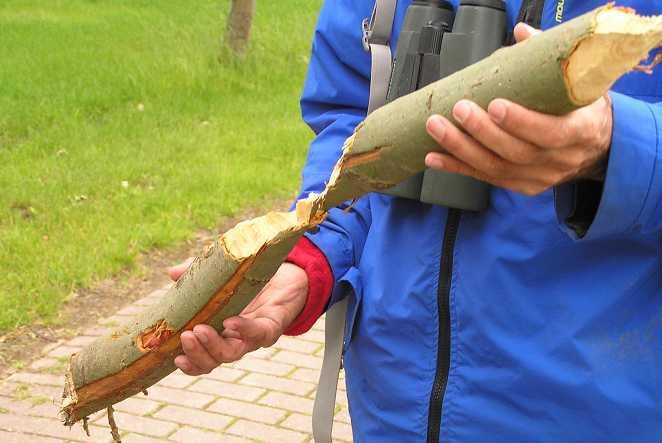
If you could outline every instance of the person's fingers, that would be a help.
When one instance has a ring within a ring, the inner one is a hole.
[[[224,338],[233,338],[237,339],[241,338],[241,334],[238,331],[230,329],[225,328],[220,335]]]
[[[184,373],[190,376],[196,376],[204,374],[205,372],[190,361],[186,355],[178,355],[174,360],[174,364]]]
[[[541,31],[537,29],[532,27],[526,23],[520,22],[515,26],[514,30],[514,34],[516,42],[520,42],[525,40],[528,38],[541,32]]]
[[[186,271],[191,265],[195,259],[194,257],[190,257],[181,263],[171,267],[167,269],[169,276],[173,281],[177,281]]]
[[[472,167],[472,168],[486,176],[493,177],[503,177],[513,172],[508,170],[506,162],[484,147],[474,139],[461,131],[449,121],[441,116],[436,115],[429,118],[427,122],[427,129],[432,138],[444,149],[453,156]]]
[[[494,122],[487,112],[476,104],[468,100],[461,100],[453,107],[453,114],[455,118],[469,135],[500,157],[513,163],[523,165],[529,165],[539,162],[544,151],[532,144],[515,137],[505,131]]]
[[[505,179],[490,177],[458,159],[450,155],[441,153],[432,152],[427,154],[425,161],[427,167],[438,170],[469,176],[488,183],[498,187],[507,189],[530,196],[536,195],[544,191],[549,188],[548,184],[530,180]]]
[[[182,348],[189,361],[199,368],[207,373],[219,366],[220,362],[210,355],[206,348],[200,342],[196,334],[191,331],[186,331],[181,334],[181,340]]]
[[[219,363],[226,363],[233,362],[241,358],[249,350],[245,339],[235,332],[234,337],[224,337],[220,336],[215,329],[207,325],[196,325],[193,330],[194,334],[205,350],[213,359]]]
[[[582,124],[579,120],[580,115],[575,114],[574,118],[569,116],[553,116],[533,111],[522,106],[504,99],[495,99],[488,105],[488,113],[495,123],[512,135],[542,148],[557,149],[570,145],[579,144],[589,140],[591,134],[582,130]]]

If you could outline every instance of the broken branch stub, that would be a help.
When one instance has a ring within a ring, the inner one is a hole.
[[[87,416],[146,389],[174,370],[173,358],[181,352],[180,333],[204,322],[220,330],[224,319],[238,314],[259,292],[276,271],[292,247],[305,232],[321,223],[329,209],[366,193],[390,187],[423,170],[425,155],[436,148],[435,142],[426,134],[425,123],[430,114],[441,114],[452,120],[452,108],[459,99],[468,98],[485,107],[495,98],[505,98],[537,111],[560,115],[591,103],[604,95],[619,77],[637,67],[662,41],[662,17],[638,17],[633,11],[609,5],[593,11],[514,46],[499,50],[486,59],[416,92],[398,99],[372,113],[347,140],[325,191],[298,202],[296,211],[288,213],[272,213],[240,224],[223,235],[191,267],[159,303],[110,335],[99,339],[72,357],[67,375],[61,411],[65,424],[70,425]]]

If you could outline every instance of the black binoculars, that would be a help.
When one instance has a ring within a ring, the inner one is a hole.
[[[398,43],[387,98],[388,102],[419,89],[466,67],[488,56],[504,44],[506,35],[506,20],[505,3],[501,0],[462,0],[455,14],[451,4],[443,0],[414,0],[407,10]],[[469,177],[432,170],[427,170],[386,191],[386,194],[454,208],[476,211],[484,210],[489,204],[489,185]]]

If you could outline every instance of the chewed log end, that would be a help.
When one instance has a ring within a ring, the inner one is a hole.
[[[62,402],[60,408],[59,417],[64,424],[71,427],[76,421],[72,416],[73,407],[78,403],[78,396],[73,381],[73,377],[71,371],[71,367],[74,356],[75,358],[75,353],[71,358],[69,368],[65,375],[65,385],[62,397]]]
[[[653,67],[660,62],[659,54],[650,65],[642,65],[641,61],[646,60],[651,52],[662,45],[662,16],[647,17],[638,15],[631,8],[620,8],[609,5],[600,10],[595,16],[594,30],[579,42],[565,62],[564,71],[568,91],[573,102],[579,105],[587,105],[606,93],[616,80],[626,73],[632,71],[651,72]]]
[[[146,353],[158,348],[168,340],[175,332],[169,325],[165,319],[160,320],[154,325],[148,328],[136,337],[136,345],[141,352]]]

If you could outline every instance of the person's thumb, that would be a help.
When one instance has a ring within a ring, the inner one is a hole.
[[[190,257],[181,263],[171,267],[167,269],[168,275],[173,281],[177,281],[186,271],[188,269],[195,259],[194,257]]]
[[[541,32],[541,31],[525,23],[521,22],[515,26],[514,31],[515,40],[518,42],[524,41],[530,37],[535,35]]]

